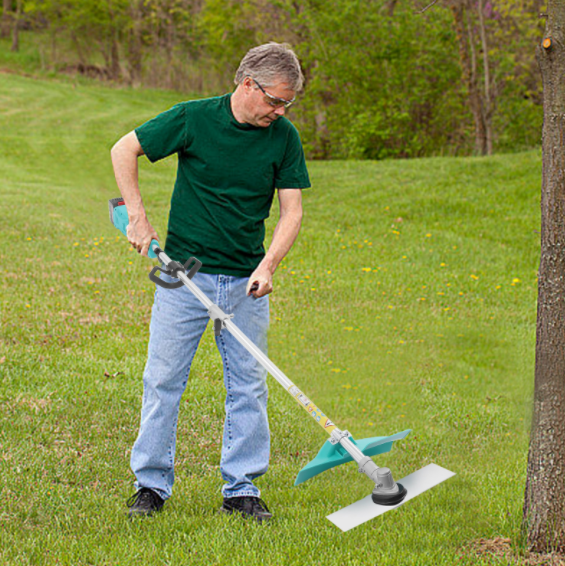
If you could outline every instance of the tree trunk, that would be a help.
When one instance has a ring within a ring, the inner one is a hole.
[[[113,31],[113,36],[111,42],[111,60],[110,73],[113,80],[117,80],[121,77],[121,73],[119,53],[119,43],[117,35],[117,31]]]
[[[12,24],[12,0],[3,0],[3,7],[2,16],[0,22],[0,37],[5,39],[9,37],[11,33],[12,29],[11,22]]]
[[[565,551],[565,286],[565,2],[561,0],[548,0],[547,21],[544,39],[536,51],[543,81],[544,103],[544,117],[542,141],[543,162],[541,206],[541,256],[539,272],[536,347],[534,408],[528,461],[522,530],[531,549],[537,552]]]
[[[136,0],[130,3],[131,29],[128,45],[128,54],[127,59],[130,82],[133,86],[137,86],[141,83],[142,71],[142,40],[141,36],[142,18],[142,1]]]
[[[19,52],[19,34],[20,22],[22,15],[22,0],[17,0],[15,18],[13,18],[12,42],[11,51],[14,52]]]
[[[484,21],[484,9],[483,0],[478,0],[479,27],[483,56],[484,93],[483,116],[483,120],[485,129],[486,155],[492,155],[493,149],[492,117],[494,112],[494,100],[490,74],[490,66],[488,52],[488,47],[485,22]]]
[[[483,155],[487,154],[487,134],[484,119],[483,105],[478,84],[476,67],[476,58],[474,54],[474,40],[471,28],[469,22],[465,23],[465,2],[462,0],[455,0],[449,3],[454,18],[456,34],[464,83],[467,86],[469,106],[473,116],[475,128],[475,150],[478,154]],[[467,26],[467,34],[464,32]]]
[[[74,31],[71,31],[71,39],[79,58],[79,66],[86,67],[88,63],[87,59],[82,48],[81,42]]]

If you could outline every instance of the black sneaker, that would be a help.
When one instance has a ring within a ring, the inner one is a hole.
[[[228,514],[239,513],[245,518],[250,517],[255,519],[259,522],[267,521],[272,518],[272,514],[268,509],[264,501],[257,497],[247,496],[242,497],[238,497],[224,498],[223,504],[220,511]]]
[[[130,509],[128,515],[131,518],[135,516],[151,516],[152,514],[161,510],[165,502],[156,492],[148,488],[141,488],[127,501],[127,505]]]

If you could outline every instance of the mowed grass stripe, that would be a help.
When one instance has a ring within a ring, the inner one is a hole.
[[[130,523],[125,520],[125,500],[132,492],[129,452],[137,433],[153,288],[147,276],[153,262],[139,257],[109,222],[106,200],[117,195],[108,150],[121,135],[183,98],[182,94],[110,88],[2,74],[0,82],[0,169],[3,212],[1,225],[0,456],[0,556],[3,564],[312,564],[495,564],[497,560],[471,556],[465,545],[479,537],[507,536],[517,540],[522,506],[533,379],[539,219],[540,156],[538,152],[480,158],[439,158],[408,161],[309,163],[314,188],[304,192],[305,217],[299,239],[275,275],[275,290],[271,298],[270,358],[333,420],[357,438],[390,434],[410,427],[414,432],[376,463],[390,466],[398,479],[433,461],[458,475],[404,506],[343,535],[324,516],[370,493],[370,485],[350,464],[327,472],[298,488],[292,487],[297,471],[315,455],[327,437],[270,377],[271,470],[257,482],[277,518],[266,529],[216,513],[221,502],[219,466],[223,413],[222,366],[209,328],[205,334],[180,408],[175,494],[164,514],[150,521]],[[176,158],[153,165],[141,159],[141,188],[151,221],[164,240]],[[276,201],[268,222],[268,244],[278,216]]]

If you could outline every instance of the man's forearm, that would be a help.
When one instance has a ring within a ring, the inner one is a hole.
[[[127,229],[127,237],[134,248],[143,255],[148,254],[150,244],[153,239],[159,241],[159,237],[148,220],[140,193],[138,179],[138,157],[143,154],[143,150],[134,131],[132,131],[117,142],[110,152],[117,184],[127,207],[129,222]]]
[[[259,267],[266,267],[273,274],[282,260],[292,247],[300,230],[302,218],[302,210],[289,212],[281,216],[275,228],[272,241],[265,256]]]
[[[130,219],[138,218],[146,216],[142,199],[139,188],[138,175],[138,150],[133,141],[125,136],[112,148],[111,155],[114,172],[117,184],[121,194],[125,201]]]

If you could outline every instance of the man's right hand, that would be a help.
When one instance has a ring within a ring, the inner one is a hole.
[[[127,238],[131,245],[143,256],[148,257],[149,247],[153,239],[159,241],[158,235],[145,216],[129,218],[130,222],[127,227]]]

